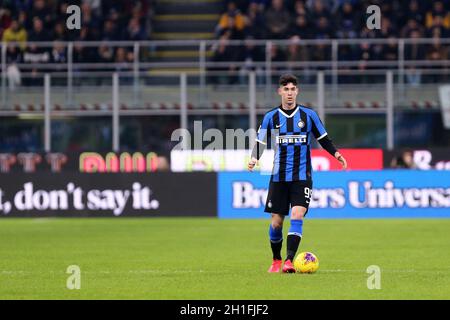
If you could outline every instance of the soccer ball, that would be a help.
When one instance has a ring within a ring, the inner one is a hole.
[[[319,267],[319,261],[318,259],[313,253],[309,252],[303,252],[299,254],[298,254],[296,258],[294,260],[294,267],[297,273],[313,273],[317,271]]]

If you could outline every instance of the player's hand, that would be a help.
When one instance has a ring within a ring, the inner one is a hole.
[[[248,169],[249,171],[253,171],[254,168],[257,163],[257,159],[255,158],[251,158],[248,164]]]
[[[335,153],[335,158],[340,162],[344,170],[347,169],[347,162],[345,158],[338,152]]]

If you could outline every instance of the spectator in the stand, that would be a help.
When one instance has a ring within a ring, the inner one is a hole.
[[[429,47],[427,51],[427,59],[432,61],[445,60],[447,59],[448,49],[443,45],[442,44],[439,37],[433,37],[433,42]]]
[[[274,44],[272,44],[270,54],[270,58],[271,60],[273,65],[272,69],[273,81],[278,78],[280,73],[284,72],[285,68],[285,63],[281,64],[279,63],[284,62],[285,62],[287,57],[285,52],[281,46]]]
[[[408,20],[406,25],[405,25],[401,31],[401,37],[404,38],[409,38],[413,32],[418,32],[423,35],[424,31],[423,27],[415,20],[411,18],[409,19]]]
[[[53,16],[52,12],[44,0],[34,0],[33,3],[33,7],[31,11],[30,16],[31,19],[38,18],[42,21],[44,27],[47,28],[52,28],[53,26]]]
[[[229,74],[224,74],[223,71],[228,71],[229,73],[233,73],[237,71],[237,67],[229,62],[234,61],[238,61],[239,55],[239,51],[234,49],[229,42],[232,36],[232,32],[231,29],[226,29],[220,37],[218,42],[213,45],[212,50],[214,54],[212,61],[222,64],[218,67],[215,67],[212,71],[221,73],[213,76],[212,81],[217,84],[229,84],[233,82],[236,78],[229,76]]]
[[[55,41],[53,45],[51,59],[51,61],[55,63],[59,63],[63,64],[67,63],[67,53],[66,48],[64,44],[58,41]],[[68,67],[62,66],[64,67],[60,67],[61,70],[63,70],[67,68]]]
[[[304,0],[296,0],[294,4],[294,17],[293,24],[291,28],[290,36],[297,36],[303,39],[308,39],[312,38],[313,32],[312,27],[310,22],[311,18],[309,10],[306,6]]]
[[[114,61],[115,47],[106,44],[109,41],[118,41],[122,38],[118,29],[114,24],[112,20],[108,19],[104,21],[101,39],[103,43],[98,49],[98,55],[101,63],[109,63]],[[104,69],[105,71],[108,69]]]
[[[66,47],[63,43],[59,41],[54,41],[50,59],[50,61],[55,64],[54,65],[52,70],[55,72],[63,72],[67,70],[67,61],[68,63],[67,51]],[[65,80],[59,77],[54,77],[52,80],[52,84],[57,85],[64,85],[65,81]]]
[[[256,3],[256,4],[262,12],[267,8],[270,6],[271,0],[250,0],[250,3]]]
[[[431,38],[437,37],[440,38],[447,38],[449,34],[448,30],[449,29],[444,26],[444,21],[442,17],[438,15],[437,15],[433,17],[433,22],[431,25],[427,30],[427,36]]]
[[[360,26],[360,22],[359,15],[355,11],[353,5],[349,2],[343,2],[337,9],[337,15],[335,24],[336,32],[336,37],[343,39],[350,39],[359,37]],[[355,56],[355,52],[357,49],[356,45],[343,44],[339,46],[339,59],[344,60],[354,60]]]
[[[376,38],[382,38],[386,39],[391,38],[395,38],[397,35],[397,31],[389,18],[382,16],[381,21],[381,29],[375,31]],[[389,48],[389,44],[375,43],[377,44],[372,44],[373,50],[376,54],[378,59],[383,59],[395,53],[392,52],[393,48]]]
[[[257,78],[256,76],[257,83],[262,83],[262,79],[263,71],[262,67],[257,67],[256,63],[265,61],[264,47],[259,46],[255,45],[253,36],[246,36],[244,47],[242,51],[242,55],[239,60],[244,62],[244,65],[240,68],[239,73],[240,84],[248,84],[248,73],[255,70]]]
[[[67,41],[68,39],[68,37],[66,33],[66,28],[63,21],[57,21],[55,24],[53,32],[53,40],[60,41]]]
[[[408,8],[406,14],[406,20],[412,19],[416,21],[418,24],[423,26],[425,20],[425,16],[423,12],[423,8],[420,7],[420,4],[418,0],[410,0],[408,4]]]
[[[324,16],[323,16],[319,18],[315,31],[315,39],[329,39],[334,38],[334,31],[333,29],[330,25],[330,21]]]
[[[113,62],[114,58],[114,47],[113,49],[110,45],[109,47],[106,42],[104,42],[99,46],[98,51],[99,63],[109,63]]]
[[[73,49],[73,61],[79,63],[92,62],[96,61],[97,57],[97,51],[95,47],[84,46],[79,43],[75,43]],[[92,41],[88,27],[82,25],[77,41],[81,42],[86,41]]]
[[[21,48],[24,49],[25,48],[25,44],[27,40],[27,31],[21,26],[17,20],[12,20],[11,24],[10,24],[9,28],[6,29],[3,34],[2,39],[3,42],[16,42],[20,43]]]
[[[371,46],[368,42],[364,42],[359,45],[357,52],[358,68],[359,71],[364,71],[370,69],[368,62],[372,60],[376,60],[378,56],[375,51],[373,46]],[[371,77],[366,75],[367,74],[362,73],[362,79],[361,77],[362,82],[366,83],[369,82]]]
[[[44,29],[44,25],[42,20],[38,17],[34,17],[36,18],[33,18],[33,28],[28,37],[28,41],[33,42],[53,41],[52,35],[48,31]],[[45,50],[43,49],[38,49],[38,51],[41,50]]]
[[[408,60],[421,60],[425,59],[425,53],[426,55],[425,46],[417,41],[417,39],[422,38],[423,34],[422,33],[419,29],[413,29],[407,36],[413,40],[410,44],[406,45],[405,46],[405,59]]]
[[[6,54],[6,73],[8,81],[9,89],[11,91],[15,91],[16,87],[20,86],[22,82],[21,73],[17,65],[18,64],[23,62],[23,58],[22,54],[21,49],[16,46],[18,45],[8,44]]]
[[[441,39],[437,36],[434,36],[432,44],[428,46],[426,58],[434,64],[429,68],[438,69],[442,69],[440,60],[448,60],[449,56],[448,46],[442,45]],[[442,74],[433,74],[427,77],[430,81],[435,82],[439,82],[443,81],[444,77]]]
[[[83,25],[88,27],[91,33],[92,38],[94,39],[98,39],[100,35],[100,30],[102,23],[102,22],[99,16],[94,12],[89,4],[90,3],[83,2],[81,8],[81,13],[82,23]]]
[[[362,61],[358,69],[365,69],[365,67],[360,67],[368,65],[365,62],[365,61],[378,59],[381,53],[383,46],[380,44],[374,44],[364,43],[360,44],[358,49],[356,49],[356,59]],[[377,38],[377,34],[376,30],[371,30],[364,24],[360,33],[360,38],[367,39],[373,39]]]
[[[124,47],[120,47],[116,49],[115,58],[115,70],[120,72],[121,71],[131,71],[132,64],[133,58],[132,53],[127,51]]]
[[[245,16],[245,35],[249,37],[257,39],[261,39],[265,37],[264,31],[265,22],[263,12],[260,5],[256,2],[251,2],[248,9],[247,16]]]
[[[416,39],[422,38],[422,33],[417,29],[413,29],[408,35],[413,41],[405,46],[405,60],[412,60],[417,61],[424,60],[426,56],[425,48],[423,44],[417,42]],[[414,67],[415,66],[411,66],[406,68],[406,78],[407,82],[413,86],[418,87],[421,82],[421,72]]]
[[[306,6],[304,1],[302,0],[296,0],[294,4],[294,13],[297,18],[300,16],[302,16],[306,18],[306,20],[309,20],[310,18],[310,14],[309,10]]]
[[[444,4],[442,1],[434,1],[432,10],[427,12],[426,16],[426,20],[425,23],[427,28],[431,28],[434,25],[435,21],[435,17],[439,17],[442,18],[442,23],[443,27],[448,28],[450,28],[450,13],[449,11],[445,9]]]
[[[392,36],[388,38],[388,44],[383,46],[383,49],[381,55],[381,59],[387,61],[391,61],[397,63],[398,59],[398,47],[396,39],[394,36]],[[395,66],[388,66],[388,65],[385,67],[391,67],[393,68]]]
[[[112,9],[111,9],[107,16],[107,19],[111,20],[117,30],[124,30],[127,26],[127,19],[120,13],[123,11],[119,11],[114,8]]]
[[[138,18],[131,18],[129,22],[128,26],[125,33],[124,40],[133,41],[139,41],[146,40],[147,36],[143,27],[142,27]]]
[[[336,23],[336,36],[339,38],[349,39],[358,37],[359,32],[360,28],[359,17],[354,11],[352,4],[346,1],[339,9],[337,16]]]
[[[297,36],[301,39],[310,39],[312,38],[314,33],[310,24],[307,18],[307,16],[301,15],[296,17],[295,24],[292,29],[292,36]]]
[[[116,41],[120,40],[120,37],[119,32],[117,26],[115,26],[112,20],[108,19],[104,22],[103,28],[103,32],[101,38],[101,40],[108,41]]]
[[[417,167],[414,161],[413,154],[413,150],[409,149],[404,149],[406,150],[402,151],[401,155],[394,157],[391,161],[391,165],[390,163],[391,168],[402,169],[416,169]]]
[[[34,17],[33,20],[33,30],[29,33],[28,38],[29,43],[28,43],[24,57],[24,62],[29,63],[33,65],[31,72],[32,76],[26,84],[35,85],[39,85],[43,82],[38,76],[38,71],[46,71],[33,66],[35,64],[46,63],[50,63],[50,48],[47,46],[42,46],[37,43],[40,42],[47,42],[52,40],[50,33],[44,29],[43,21],[38,17]]]
[[[152,24],[151,22],[153,18],[154,14],[154,12],[151,5],[151,0],[141,0],[137,2],[136,2],[132,10],[132,18],[138,18],[141,26],[144,28],[144,32],[147,38],[149,38],[151,34],[152,30]]]
[[[380,7],[381,11],[383,17],[391,21],[391,25],[396,29],[398,27],[397,22],[398,20],[402,20],[403,10],[399,10],[401,9],[394,7],[398,4],[398,0],[382,0],[381,3]]]
[[[236,27],[236,25],[234,21],[234,18],[230,17],[227,19],[228,25],[228,26],[222,29],[221,30],[220,36],[227,34],[228,39],[231,40],[239,40],[244,38],[244,31]]]
[[[377,30],[377,37],[387,39],[388,37],[395,36],[397,35],[397,31],[395,27],[389,18],[382,16],[381,21],[381,29],[379,30]]]
[[[272,0],[272,4],[270,8],[268,8],[265,14],[267,33],[268,38],[273,39],[285,39],[288,37],[288,33],[291,22],[291,16],[288,10],[284,7],[283,0]]]
[[[329,10],[327,8],[322,0],[315,0],[312,7],[311,16],[313,26],[317,28],[320,20],[322,19],[320,18],[324,18],[329,22],[330,22],[332,17]]]
[[[299,36],[295,35],[295,36],[291,37],[289,43],[287,51],[287,72],[291,73],[295,73],[295,70],[300,68],[295,67],[295,63],[298,62],[302,62],[310,60],[307,47],[300,45],[301,41],[301,39]]]
[[[227,6],[227,11],[221,15],[219,22],[216,28],[216,34],[219,36],[224,33],[224,29],[228,29],[231,27],[235,29],[240,32],[243,32],[245,25],[244,16],[236,6],[236,4],[232,1],[230,1]],[[232,24],[229,22],[232,21]]]
[[[3,33],[10,25],[12,21],[11,13],[9,9],[7,8],[2,8],[0,5],[0,39],[2,38],[3,34]]]
[[[336,3],[336,0],[318,0],[322,3],[320,5],[330,12],[334,10],[336,5],[339,5],[339,3]],[[312,10],[314,10],[314,8],[317,2],[317,0],[307,0],[306,3],[307,7],[311,9]]]
[[[324,16],[320,17],[315,30],[315,39],[319,40],[330,39],[334,37],[332,28],[330,27],[328,19]],[[314,46],[313,51],[311,55],[314,61],[325,61],[331,59],[331,46],[323,44],[318,44]]]
[[[6,57],[6,61],[7,65],[21,63],[23,60],[23,58],[21,50],[15,45],[11,44],[7,44]]]
[[[85,4],[89,6],[94,14],[97,16],[101,16],[102,12],[102,0],[82,0],[83,4]]]

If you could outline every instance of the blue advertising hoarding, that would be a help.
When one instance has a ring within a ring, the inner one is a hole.
[[[307,218],[450,218],[450,171],[431,170],[427,171],[413,170],[384,170],[380,171],[338,171],[318,172],[314,173],[312,200]],[[218,176],[218,218],[268,218],[268,214],[264,210],[270,176],[262,175],[258,172],[243,172],[233,173],[221,172]]]

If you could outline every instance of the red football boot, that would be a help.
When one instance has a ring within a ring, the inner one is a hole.
[[[294,266],[292,264],[291,260],[286,260],[284,263],[284,265],[282,271],[284,273],[294,273],[296,272]]]
[[[282,264],[282,260],[278,260],[274,259],[271,266],[270,267],[268,271],[270,273],[279,273],[281,269]]]

